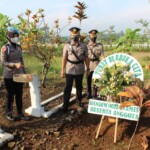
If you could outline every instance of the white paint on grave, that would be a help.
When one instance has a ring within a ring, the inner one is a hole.
[[[55,96],[50,98],[51,99],[46,100],[41,103],[40,87],[40,83],[38,77],[35,75],[33,75],[33,79],[30,83],[29,81],[30,90],[31,104],[31,106],[29,108],[25,109],[25,112],[30,115],[35,117],[39,117],[43,116],[44,118],[48,118],[50,116],[54,113],[58,111],[62,106],[62,104],[59,105],[55,107],[48,111],[44,111],[44,107],[41,107],[44,105],[56,99],[61,96],[63,96],[63,93],[61,93]],[[76,94],[76,89],[74,88],[72,88],[72,92],[70,93],[75,94]],[[72,97],[70,100],[70,102],[76,99],[76,97]]]
[[[44,108],[42,106],[41,108],[41,103],[40,88],[40,83],[38,77],[35,75],[33,75],[33,79],[32,82],[29,82],[30,89],[31,105],[29,108],[25,109],[25,112],[29,114],[30,115],[37,117],[41,117],[44,112]]]
[[[8,142],[13,139],[14,139],[14,136],[11,134],[5,132],[1,132],[0,135],[0,147],[1,147]]]

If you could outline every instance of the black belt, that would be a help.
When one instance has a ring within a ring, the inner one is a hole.
[[[81,61],[72,61],[67,58],[67,61],[73,64],[78,64],[82,63],[83,65],[83,63],[82,59]]]
[[[93,59],[89,58],[89,60],[94,62],[95,61],[100,61],[97,59]]]

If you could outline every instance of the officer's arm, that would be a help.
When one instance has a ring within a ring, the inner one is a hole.
[[[8,62],[7,58],[8,60],[8,53],[6,45],[5,47],[4,45],[1,49],[1,61],[3,66],[10,68],[14,68],[15,67],[15,63]]]
[[[67,60],[67,55],[68,57],[67,50],[67,45],[65,45],[63,51],[62,63],[61,76],[62,77],[64,77],[65,71]]]
[[[62,72],[65,72],[66,65],[67,61],[67,57],[65,55],[62,59]]]
[[[85,59],[85,64],[87,69],[89,69],[89,58],[87,56]]]

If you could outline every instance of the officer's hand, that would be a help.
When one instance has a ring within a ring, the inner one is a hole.
[[[15,63],[15,67],[18,69],[23,67],[24,66],[20,63]]]
[[[65,75],[64,71],[61,71],[61,77],[64,77]]]

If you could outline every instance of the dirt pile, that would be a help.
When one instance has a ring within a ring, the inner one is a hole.
[[[5,117],[5,91],[2,87],[0,90],[0,124],[3,130],[10,133],[14,134],[14,140],[5,145],[1,150],[11,150],[9,149],[16,150],[126,150],[128,146],[131,137],[134,130],[135,124],[137,122],[119,119],[119,123],[117,135],[117,143],[113,145],[114,137],[114,131],[115,127],[114,124],[108,122],[108,118],[105,117],[100,134],[99,138],[95,141],[95,137],[100,120],[101,116],[97,115],[90,114],[85,111],[83,114],[79,114],[76,110],[76,104],[74,103],[71,104],[68,112],[64,114],[61,110],[49,118],[48,119],[40,118],[30,117],[30,120],[26,122],[24,121],[9,122]],[[150,118],[150,110],[148,107],[143,113],[140,122],[138,130],[133,140],[131,148],[134,150],[139,150],[143,149],[141,145],[141,135],[146,135],[149,141],[150,137],[150,130],[149,126]],[[56,87],[52,87],[44,89],[41,89],[41,94],[42,100],[48,99],[50,97],[61,92],[63,86]],[[30,100],[29,87],[25,86],[24,89],[24,93],[23,97],[24,101],[24,108],[29,107],[31,103]],[[84,106],[87,110],[88,105],[88,101],[85,97],[83,100]],[[57,104],[63,101],[60,99],[56,101]],[[15,104],[14,106],[14,114],[15,112]],[[55,103],[53,105],[57,105]],[[50,107],[54,107],[52,105]]]

